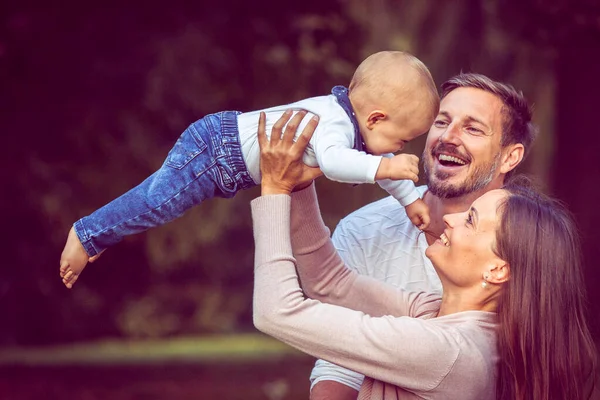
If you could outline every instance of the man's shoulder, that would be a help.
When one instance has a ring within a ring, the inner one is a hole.
[[[384,281],[408,291],[439,290],[439,279],[425,255],[427,242],[419,229],[415,227],[407,216],[404,207],[394,198],[390,196],[364,206],[350,214],[341,220],[334,232],[333,241],[336,248],[348,265],[359,273]],[[427,187],[417,187],[418,192],[422,196]]]
[[[363,206],[349,214],[341,220],[341,222],[348,223],[357,223],[363,219],[387,220],[391,219],[399,221],[402,221],[406,219],[406,214],[405,210],[395,198],[391,196],[386,197]]]
[[[378,230],[383,226],[397,227],[407,225],[412,225],[411,220],[407,217],[405,208],[393,196],[388,196],[368,204],[349,214],[340,221],[339,226],[345,227],[354,226],[358,226],[364,229],[374,225]],[[426,186],[420,186],[416,188],[421,197],[426,190]]]

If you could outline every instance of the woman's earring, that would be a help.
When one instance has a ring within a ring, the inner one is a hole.
[[[488,280],[488,276],[486,273],[483,278],[483,280],[481,284],[482,288],[485,289],[488,285],[487,278]]]

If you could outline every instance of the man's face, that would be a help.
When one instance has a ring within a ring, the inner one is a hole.
[[[440,110],[429,132],[423,155],[424,168],[428,181],[428,189],[435,195],[442,198],[455,198],[475,192],[484,188],[492,182],[501,179],[499,175],[502,126],[502,101],[496,96],[483,90],[474,88],[457,88],[451,92],[441,101]]]

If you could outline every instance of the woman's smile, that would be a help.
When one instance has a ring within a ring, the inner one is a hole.
[[[450,245],[450,242],[446,234],[444,233],[442,233],[440,237],[440,240],[443,245],[447,247]]]

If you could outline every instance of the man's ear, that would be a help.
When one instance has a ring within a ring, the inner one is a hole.
[[[501,159],[502,160],[501,165],[500,172],[505,174],[514,169],[523,160],[524,154],[524,147],[521,143],[518,143],[507,146],[502,152]]]
[[[484,273],[484,278],[487,282],[495,284],[500,284],[505,282],[510,279],[510,265],[506,262],[498,258],[486,268],[486,270]]]
[[[367,129],[373,129],[374,126],[381,121],[385,120],[387,118],[387,114],[384,111],[380,110],[372,110],[367,117],[366,125]]]

